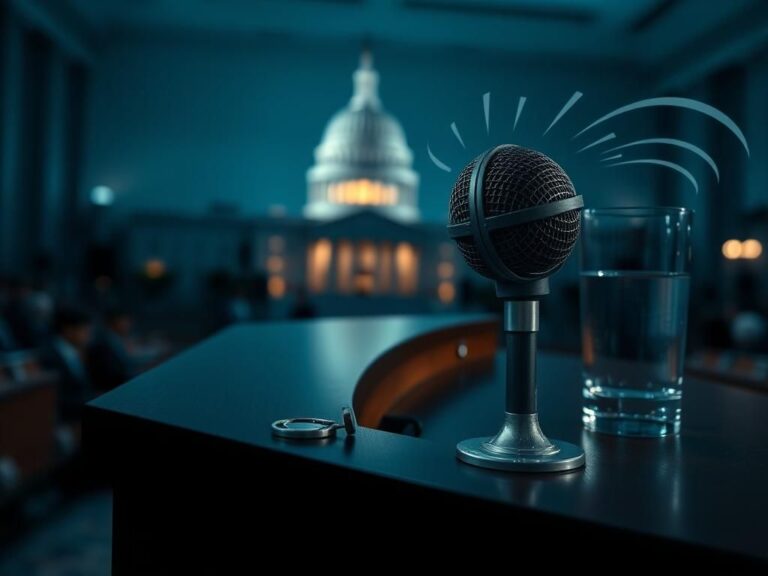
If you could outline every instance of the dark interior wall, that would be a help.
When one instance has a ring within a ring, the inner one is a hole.
[[[52,45],[44,35],[35,31],[25,31],[23,45],[24,59],[22,77],[22,121],[19,147],[20,151],[20,169],[17,181],[17,192],[20,199],[16,216],[18,240],[18,248],[21,252],[20,259],[24,262],[38,262],[43,255],[40,250],[41,226],[44,207],[45,141],[47,124],[51,121],[46,104]]]
[[[70,261],[65,254],[74,243],[72,239],[84,236],[73,219],[81,189],[78,181],[81,163],[84,86],[87,70],[82,54],[76,54],[45,26],[41,25],[13,3],[0,2],[2,33],[0,37],[0,150],[0,272],[48,282],[70,273]]]
[[[752,157],[748,163],[745,182],[746,195],[745,199],[746,205],[749,210],[765,209],[768,204],[768,161],[764,161],[768,155],[768,100],[768,50],[764,49],[747,63],[747,80],[745,89],[746,113],[748,120],[744,130],[754,151]]]
[[[20,78],[22,67],[22,36],[15,17],[7,8],[6,3],[0,3],[2,14],[0,39],[2,60],[0,71],[2,78],[0,82],[0,124],[2,128],[0,132],[0,267],[4,273],[10,271],[16,263],[14,253],[16,233],[16,222],[13,216],[17,208],[18,190],[17,180],[19,169],[18,143],[21,130],[21,120],[18,114],[21,99]]]
[[[0,79],[5,78],[5,74],[7,55],[7,42],[0,41]],[[6,29],[8,16],[7,9],[4,2],[0,1],[0,32],[5,31]],[[0,118],[4,118],[4,112],[6,104],[5,90],[0,89]],[[1,136],[0,139],[0,159],[3,156],[4,140]]]
[[[87,66],[77,62],[69,62],[65,69],[66,79],[66,117],[63,156],[64,173],[61,192],[62,196],[62,205],[59,223],[62,237],[68,241],[61,245],[60,262],[57,274],[63,282],[65,292],[72,293],[77,289],[77,274],[84,264],[83,257],[85,242],[82,233],[85,218],[80,200],[82,188],[83,142],[85,109],[87,105],[86,93],[87,79]]]
[[[722,242],[729,238],[744,238],[747,194],[746,185],[746,174],[750,164],[755,161],[764,162],[764,156],[756,158],[750,162],[741,147],[736,143],[719,127],[712,127],[709,142],[714,157],[718,158],[721,174],[722,185],[710,195],[710,208],[708,221],[702,224],[707,225],[711,235],[710,250],[704,256],[712,261],[710,268],[718,278],[725,279],[725,266],[729,264],[716,251]],[[738,125],[746,126],[750,121],[746,107],[747,68],[739,64],[720,71],[710,79],[713,105],[724,110],[730,110],[733,119]],[[725,283],[721,281],[713,284],[713,288],[721,299],[725,296]]]

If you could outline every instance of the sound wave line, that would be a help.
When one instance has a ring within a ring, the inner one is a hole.
[[[490,99],[491,93],[487,91],[483,96],[484,117],[486,126],[486,133],[489,134],[489,126],[490,104]]]
[[[638,101],[621,107],[599,118],[573,136],[573,140],[597,125],[617,116],[628,112],[649,107],[662,106],[677,107],[692,110],[707,115],[725,126],[737,137],[745,149],[748,156],[750,156],[750,150],[746,139],[742,131],[730,117],[714,107],[699,101],[688,98],[676,97],[658,97]]]
[[[584,147],[577,151],[578,154],[586,150],[594,147],[607,141],[612,140],[616,138],[616,134],[612,132],[593,142]]]
[[[543,135],[546,135],[552,128],[576,103],[583,95],[583,94],[577,90],[565,104],[553,120],[549,126],[544,132]]]
[[[622,158],[623,155],[620,153],[609,157],[604,158],[599,161],[604,162],[605,162],[617,159]]]
[[[713,158],[702,149],[688,142],[677,139],[665,138],[653,138],[649,139],[638,140],[609,149],[603,152],[603,154],[634,146],[648,144],[665,144],[679,147],[691,151],[706,161],[713,171],[718,182],[720,181],[719,169]]]
[[[515,130],[524,107],[528,97],[522,96],[519,99],[515,118],[513,127],[513,131]]]
[[[674,170],[685,176],[692,184],[697,195],[699,191],[698,183],[692,174],[687,170],[678,164],[677,164],[663,160],[655,159],[638,159],[636,160],[629,160],[608,165],[607,167],[614,167],[635,164],[651,164],[666,167]]]
[[[427,145],[427,151],[429,156],[431,160],[435,165],[437,167],[442,170],[450,173],[452,170],[451,168],[436,157],[431,150],[429,143]]]
[[[464,142],[460,134],[457,126],[455,122],[452,122],[450,126],[455,136],[463,148],[466,149],[465,143]]]

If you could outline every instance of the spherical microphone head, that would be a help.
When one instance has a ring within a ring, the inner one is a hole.
[[[526,283],[545,278],[557,270],[572,252],[580,231],[580,213],[583,203],[566,173],[556,162],[540,152],[513,145],[503,145],[487,151],[470,162],[459,175],[452,191],[449,208],[449,232],[469,266],[482,275],[502,283]]]

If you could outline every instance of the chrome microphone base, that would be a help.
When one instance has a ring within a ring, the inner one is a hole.
[[[497,436],[467,439],[457,445],[457,458],[467,464],[485,468],[506,471],[533,472],[562,472],[576,469],[585,465],[584,451],[578,446],[558,440],[550,440],[541,432],[537,414],[516,414],[506,413],[504,425]]]

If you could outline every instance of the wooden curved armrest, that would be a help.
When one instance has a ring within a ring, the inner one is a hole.
[[[413,392],[421,385],[463,367],[468,363],[492,362],[496,349],[498,338],[498,323],[494,321],[484,321],[444,329],[428,333],[404,342],[379,356],[365,371],[358,382],[353,397],[353,405],[360,425],[373,428],[378,427],[382,418],[402,399]],[[466,346],[466,356],[459,354],[460,345]]]

